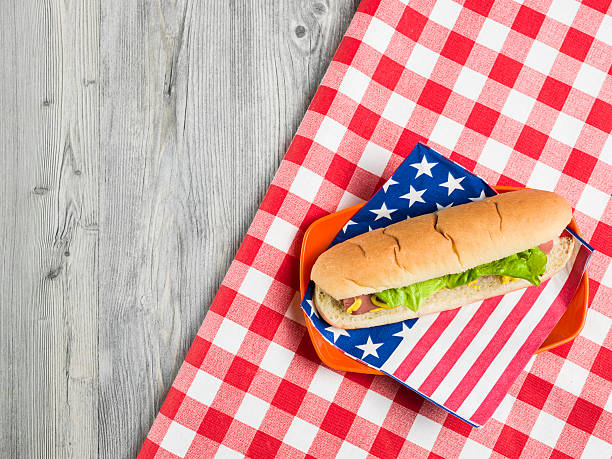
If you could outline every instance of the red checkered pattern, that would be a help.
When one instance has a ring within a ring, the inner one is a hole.
[[[363,0],[267,193],[142,448],[140,457],[328,457],[398,457],[477,457],[497,454],[510,457],[610,457],[612,453],[612,344],[610,299],[612,295],[612,179],[612,78],[609,73],[612,60],[610,0],[527,0],[520,4],[510,0],[466,0],[464,5],[446,0]],[[598,250],[589,268],[591,305],[582,335],[572,342],[533,358],[506,396],[493,418],[481,430],[472,428],[386,377],[335,372],[321,365],[310,342],[298,304],[298,251],[304,230],[318,217],[369,198],[420,140],[494,184],[521,185],[556,191],[571,202],[583,236]]]

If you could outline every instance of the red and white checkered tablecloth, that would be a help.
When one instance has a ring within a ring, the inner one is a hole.
[[[612,17],[608,14],[611,0],[524,0],[465,0],[464,5],[450,0],[363,0],[267,193],[139,454],[143,457],[339,457],[479,457],[492,455],[514,457],[610,457],[612,453],[612,263],[612,75]],[[298,254],[303,232],[316,218],[369,198],[420,140],[494,184],[521,185],[556,191],[570,201],[583,236],[597,251],[589,268],[591,305],[583,333],[572,342],[533,358],[506,396],[493,418],[479,430],[471,427],[386,377],[335,372],[321,365],[310,342],[298,304]]]

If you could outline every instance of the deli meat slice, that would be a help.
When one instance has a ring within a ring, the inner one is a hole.
[[[344,310],[348,309],[354,303],[356,299],[361,299],[362,303],[358,310],[355,311],[351,314],[357,315],[366,313],[379,307],[372,303],[370,295],[360,295],[362,296],[349,298],[343,300]]]
[[[539,245],[538,248],[544,252],[546,254],[547,254],[552,250],[553,246],[553,240],[551,240],[549,241]]]

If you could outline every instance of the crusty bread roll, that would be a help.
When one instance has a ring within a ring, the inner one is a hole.
[[[571,207],[564,198],[552,192],[533,190],[520,190],[497,195],[478,202],[473,202],[441,210],[432,214],[426,214],[357,236],[332,247],[318,257],[311,271],[311,278],[325,293],[338,300],[405,286],[444,275],[462,272],[473,267],[523,251],[551,240],[560,235],[571,219]]]
[[[550,278],[566,264],[572,254],[574,243],[573,238],[558,238],[571,219],[571,207],[564,198],[552,192],[533,190],[520,190],[441,210],[432,214],[426,214],[357,236],[332,247],[318,257],[311,271],[311,278],[316,284],[314,304],[327,322],[339,328],[359,328],[391,323],[454,308],[530,286],[528,281],[520,279],[504,284],[499,276],[485,276],[478,281],[478,289],[466,285],[449,290],[442,290],[427,298],[416,313],[406,307],[401,307],[355,315],[346,313],[340,300],[378,292],[391,288],[399,288],[448,274],[460,273],[476,266],[506,257],[550,241],[554,242],[553,248],[548,255],[547,268],[542,280]]]
[[[388,324],[456,308],[499,295],[503,295],[512,291],[531,286],[528,281],[521,279],[511,282],[503,283],[501,276],[481,276],[476,286],[464,285],[450,290],[444,289],[427,298],[420,306],[417,312],[402,306],[386,310],[369,312],[357,315],[352,315],[345,312],[342,302],[327,295],[317,284],[313,298],[315,306],[324,320],[337,328],[349,329],[370,327]],[[546,272],[541,277],[542,282],[549,279],[566,265],[574,249],[574,240],[568,236],[560,238],[555,238],[553,248],[548,255]]]

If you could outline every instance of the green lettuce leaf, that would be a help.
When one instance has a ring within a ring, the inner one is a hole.
[[[416,312],[424,300],[436,292],[444,288],[451,289],[474,281],[483,276],[492,275],[499,275],[525,279],[535,286],[540,285],[540,276],[546,271],[547,255],[537,247],[529,249],[492,262],[480,265],[460,273],[447,275],[413,284],[405,287],[385,290],[376,294],[378,298],[392,307],[403,305]]]

